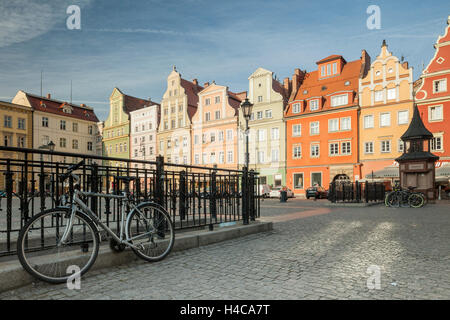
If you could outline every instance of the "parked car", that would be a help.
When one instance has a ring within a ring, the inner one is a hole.
[[[277,188],[273,188],[270,192],[270,198],[280,198],[280,193],[282,189],[281,187],[275,187]],[[293,198],[294,196],[294,194],[292,190],[288,188],[285,188],[285,189],[287,193],[287,197],[289,198]]]
[[[270,187],[268,184],[263,184],[259,185],[259,191],[258,196],[260,196],[264,198],[270,197],[271,188]]]
[[[324,188],[320,186],[313,186],[315,187],[311,187],[306,190],[306,197],[307,199],[312,198],[319,199],[328,197],[328,191]]]

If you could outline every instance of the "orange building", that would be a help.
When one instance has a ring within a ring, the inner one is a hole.
[[[318,185],[328,188],[329,183],[335,179],[346,179],[352,181],[361,177],[361,165],[359,161],[358,129],[359,125],[358,118],[359,107],[358,96],[358,89],[359,79],[366,74],[370,65],[370,58],[364,49],[361,58],[348,63],[341,55],[333,55],[316,62],[318,69],[302,75],[299,79],[293,79],[293,83],[300,80],[300,86],[291,96],[285,115],[287,134],[287,170],[286,174],[287,186],[293,190],[296,195],[303,195],[308,187]]]

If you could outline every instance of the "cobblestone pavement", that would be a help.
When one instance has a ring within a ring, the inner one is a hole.
[[[65,285],[51,285],[39,283],[1,294],[0,299],[450,299],[450,202],[429,205],[419,210],[375,206],[360,208],[332,208],[324,206],[325,201],[290,200],[284,205],[275,200],[263,201],[262,220],[274,220],[274,230],[203,247],[173,253],[163,261],[156,263],[134,262],[127,265],[89,272],[82,280],[80,290],[68,290]],[[381,273],[380,289],[368,289],[367,282],[373,273],[368,271],[372,265],[379,266]]]

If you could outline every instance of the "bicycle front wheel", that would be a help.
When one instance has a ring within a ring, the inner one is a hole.
[[[410,195],[408,199],[409,205],[414,208],[419,208],[423,206],[425,202],[425,198],[420,194],[414,193]]]
[[[175,238],[174,226],[166,210],[152,203],[142,203],[132,210],[127,219],[127,235],[128,241],[132,242],[138,249],[132,248],[136,255],[147,261],[153,262],[161,260],[169,254],[174,244]]]
[[[18,238],[17,247],[18,258],[25,270],[38,279],[51,283],[64,283],[75,272],[79,272],[80,276],[87,272],[94,262],[98,254],[99,244],[99,235],[96,227],[90,219],[81,213],[77,213],[74,217],[72,228],[64,244],[59,243],[69,221],[69,209],[65,208],[54,208],[56,209],[47,210],[40,213],[31,218],[21,230]]]

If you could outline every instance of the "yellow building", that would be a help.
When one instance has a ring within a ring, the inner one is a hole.
[[[32,107],[24,106],[2,101],[0,101],[0,110],[1,128],[2,140],[1,145],[11,147],[32,148]],[[6,159],[24,159],[24,155],[21,153],[6,151],[0,151],[1,172],[2,171],[6,170]],[[17,191],[18,182],[20,178],[18,174],[13,175],[13,189]],[[0,179],[0,190],[5,190],[5,175],[1,174]]]
[[[359,152],[362,165],[362,179],[366,178],[377,177],[376,172],[382,170],[385,177],[392,176],[395,180],[395,173],[398,177],[395,160],[403,151],[400,136],[405,132],[411,120],[413,112],[413,81],[412,68],[408,68],[408,63],[401,60],[389,53],[385,40],[383,42],[379,56],[372,62],[367,76],[359,80],[360,120],[360,140]]]

